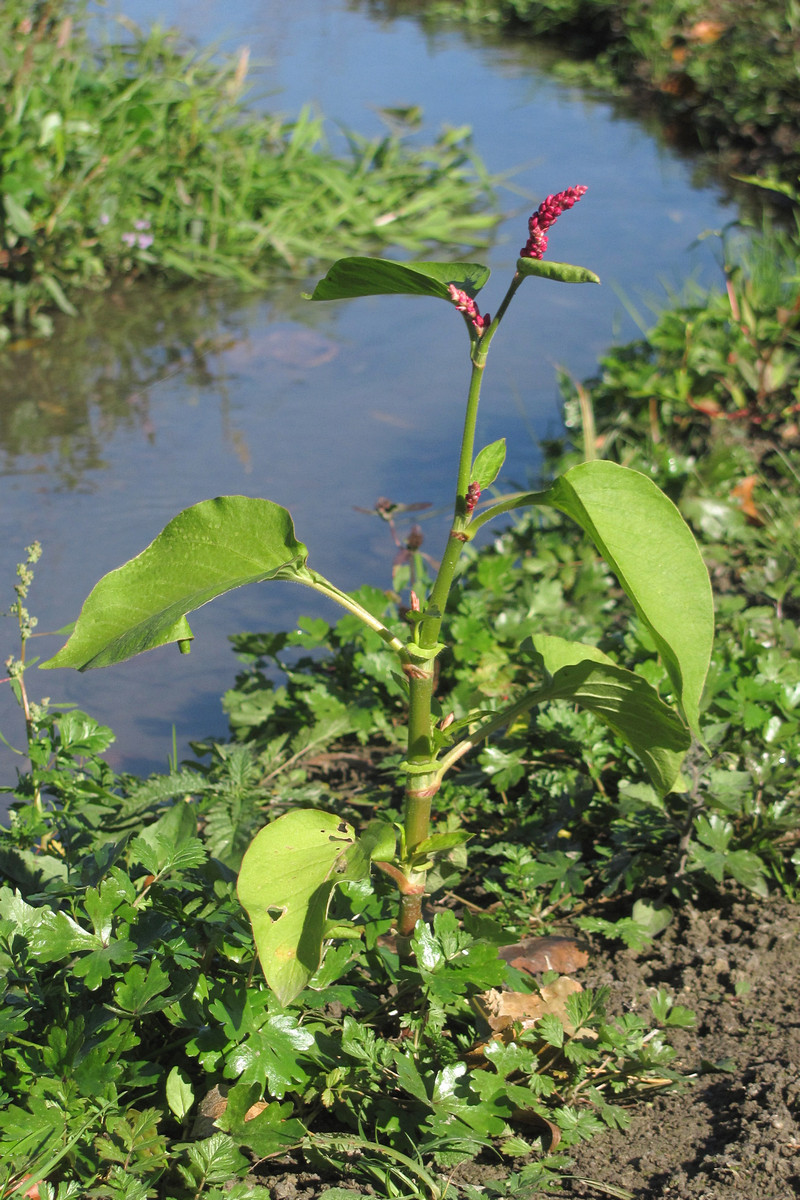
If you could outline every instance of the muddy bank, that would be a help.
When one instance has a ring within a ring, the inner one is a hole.
[[[577,1153],[578,1174],[630,1190],[638,1200],[790,1200],[800,1192],[800,911],[783,901],[733,901],[720,911],[690,912],[646,953],[620,952],[593,957],[585,973],[587,983],[609,985],[619,1009],[643,1002],[649,988],[664,987],[698,1015],[695,1028],[672,1035],[682,1070],[694,1077],[682,1094],[665,1095],[633,1110],[630,1129],[596,1137]],[[565,1195],[585,1197],[597,1194],[584,1185],[574,1184],[566,1187]]]

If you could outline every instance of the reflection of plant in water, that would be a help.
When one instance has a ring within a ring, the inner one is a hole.
[[[179,374],[198,387],[209,387],[215,382],[209,359],[220,343],[219,327],[228,319],[222,305],[187,294],[168,297],[165,292],[119,293],[87,305],[86,315],[72,320],[52,338],[15,352],[15,372],[0,376],[0,449],[5,474],[30,468],[25,459],[47,459],[48,473],[58,481],[57,486],[70,488],[87,486],[89,473],[104,466],[104,447],[119,429],[137,430],[152,439],[154,434],[149,392],[153,387]]]
[[[41,469],[43,461],[54,487],[70,489],[91,487],[91,473],[105,467],[105,447],[118,432],[128,430],[155,442],[159,434],[152,402],[158,386],[180,378],[182,391],[212,393],[221,406],[222,438],[247,467],[250,450],[230,417],[226,387],[227,357],[234,348],[255,336],[253,330],[264,322],[265,308],[260,300],[205,290],[201,296],[196,290],[170,291],[144,285],[88,299],[81,317],[56,322],[54,337],[15,351],[13,372],[0,373],[0,471],[6,475]],[[325,318],[316,309],[298,307],[295,287],[275,290],[266,320],[312,326]],[[288,344],[285,330],[279,344]],[[261,340],[272,336],[269,327]]]

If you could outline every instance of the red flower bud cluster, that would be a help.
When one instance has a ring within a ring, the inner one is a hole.
[[[465,498],[465,506],[468,514],[472,513],[477,504],[481,494],[481,488],[477,481],[470,483]]]
[[[481,315],[475,302],[467,293],[451,284],[448,288],[451,298],[457,309],[466,315],[480,336],[492,321],[489,314]]]
[[[571,208],[587,191],[586,185],[577,185],[557,194],[547,196],[528,221],[529,237],[527,242],[520,252],[520,257],[527,257],[535,259],[542,259],[547,248],[548,240],[545,234],[563,212]]]

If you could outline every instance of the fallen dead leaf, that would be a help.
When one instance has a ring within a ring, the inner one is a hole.
[[[558,1126],[532,1110],[517,1109],[513,1114],[513,1121],[529,1128],[542,1135],[544,1148],[549,1153],[554,1152],[561,1139],[561,1131]]]
[[[588,965],[589,957],[585,949],[574,938],[554,936],[530,938],[514,945],[501,948],[499,955],[513,967],[534,974],[539,974],[552,970],[562,975],[570,975]]]
[[[206,1138],[217,1132],[216,1119],[223,1114],[227,1106],[227,1085],[215,1085],[202,1099],[192,1129],[192,1138]]]
[[[512,1028],[517,1023],[524,1029],[532,1028],[541,1017],[548,1013],[557,1016],[570,1036],[575,1034],[576,1030],[567,1017],[566,1002],[569,995],[584,990],[576,980],[562,974],[558,979],[542,988],[536,993],[524,993],[492,989],[475,997],[474,1002],[478,1010],[496,1034]]]
[[[693,41],[703,44],[709,44],[715,42],[727,30],[727,25],[721,22],[705,19],[696,22],[688,31],[686,36]]]
[[[739,505],[749,524],[763,527],[765,521],[755,504],[753,498],[754,488],[759,478],[753,474],[744,478],[733,488],[732,497],[738,501]]]
[[[11,1190],[2,1192],[2,1197],[19,1194],[19,1189],[27,1180],[33,1178],[29,1173],[20,1179],[16,1186],[12,1180]],[[39,1200],[40,1197],[39,1184],[37,1183],[30,1186],[23,1194],[26,1200]]]

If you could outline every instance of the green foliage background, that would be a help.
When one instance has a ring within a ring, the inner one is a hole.
[[[78,0],[57,0],[41,5],[9,0],[0,11],[0,343],[26,328],[46,334],[52,307],[72,313],[83,289],[99,289],[121,279],[149,275],[174,283],[189,280],[219,280],[261,290],[280,272],[304,273],[312,264],[356,250],[385,245],[415,249],[431,244],[476,244],[493,222],[491,180],[470,150],[468,129],[444,130],[432,146],[414,148],[394,133],[371,141],[349,131],[347,156],[338,158],[328,149],[322,118],[306,109],[293,121],[247,107],[247,56],[226,60],[182,48],[177,35],[155,28],[143,34],[130,21],[110,30]],[[414,131],[422,117],[410,110],[407,130]]]

